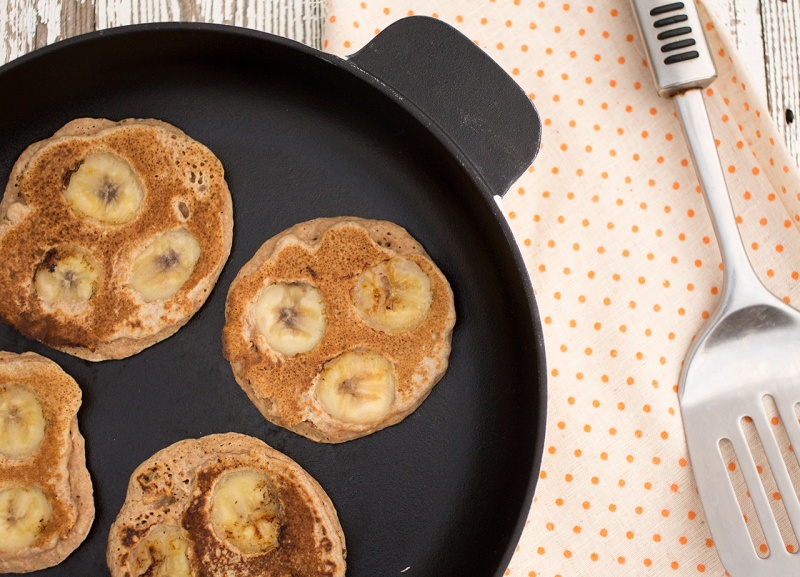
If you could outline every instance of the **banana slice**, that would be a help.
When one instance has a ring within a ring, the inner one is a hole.
[[[253,470],[239,470],[225,474],[219,480],[215,486],[211,501],[210,516],[213,529],[218,538],[223,540],[245,554],[262,554],[277,549],[281,523],[281,507],[276,488],[272,481],[265,473]]]
[[[36,487],[14,487],[0,491],[0,552],[9,553],[18,551],[33,544],[50,518],[52,510],[48,500],[42,490]]]
[[[346,352],[325,364],[316,386],[316,396],[323,409],[334,418],[344,422],[356,424],[369,424],[377,421],[388,413],[394,400],[396,384],[392,364],[384,356],[369,350],[356,350]]]
[[[192,274],[201,254],[200,243],[187,229],[181,228],[163,234],[155,238],[134,260],[132,277],[128,285],[137,292],[145,302],[167,299],[175,295]]]
[[[46,255],[43,262],[36,271],[34,282],[36,293],[42,301],[51,306],[73,306],[86,303],[94,293],[97,286],[100,268],[96,261],[89,254],[79,250],[67,250],[51,249]]]
[[[140,542],[132,552],[131,561],[132,577],[192,577],[191,570],[187,554],[189,543],[182,535],[180,528],[173,526],[162,526],[150,531],[147,537]]]
[[[67,204],[80,217],[94,220],[107,224],[123,224],[132,220],[137,214],[144,196],[143,188],[135,172],[125,160],[113,154],[105,152],[97,152],[88,155],[73,173],[68,174],[69,181],[64,193]]]
[[[34,453],[41,443],[44,436],[46,423],[41,404],[33,393],[24,387],[11,385],[0,392],[0,454],[13,458],[25,457]]]
[[[430,279],[417,263],[405,257],[394,257],[386,261],[365,269],[360,276],[354,290],[354,300],[356,308],[364,320],[372,327],[388,333],[398,333],[408,331],[420,325],[427,315],[433,299]]]
[[[272,349],[290,357],[312,350],[321,340],[327,327],[327,320],[323,298],[318,289],[305,283],[294,282],[273,284],[263,289],[255,305],[254,314],[257,328]]]

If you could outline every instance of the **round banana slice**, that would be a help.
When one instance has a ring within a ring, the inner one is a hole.
[[[277,548],[281,524],[281,506],[274,483],[265,473],[253,470],[240,470],[227,473],[219,479],[212,494],[210,516],[213,529],[217,537],[245,554],[251,555],[267,553]]]
[[[33,544],[49,520],[52,512],[49,502],[42,490],[36,487],[14,487],[0,491],[0,552],[11,553],[18,551]]]
[[[47,252],[44,260],[37,269],[34,279],[35,291],[39,298],[45,303],[53,307],[59,308],[85,304],[92,296],[96,289],[99,276],[99,265],[92,256],[82,250],[74,249],[54,249]]]
[[[433,298],[430,279],[417,263],[405,257],[397,256],[388,260],[366,268],[360,276],[353,292],[356,308],[363,319],[373,328],[390,333],[398,333],[408,331],[417,327],[424,321],[430,309]]]
[[[201,247],[196,238],[187,229],[181,228],[163,234],[155,238],[133,261],[133,271],[129,286],[138,293],[145,302],[167,299],[175,295],[192,274],[201,254]]]
[[[117,225],[129,222],[137,215],[144,196],[144,192],[141,182],[129,164],[119,156],[106,152],[95,152],[87,155],[74,171],[68,174],[69,181],[64,193],[65,200],[70,207],[79,217],[97,221],[101,223]]]
[[[316,386],[316,395],[320,404],[329,415],[343,422],[363,425],[377,422],[388,413],[394,400],[396,386],[392,364],[384,356],[369,350],[355,350],[346,352],[325,364]]]
[[[152,530],[132,551],[130,564],[132,572],[132,577],[193,577],[187,554],[189,543],[183,536],[179,526],[161,526]]]
[[[254,317],[258,331],[263,335],[270,348],[291,357],[314,349],[321,340],[327,327],[327,320],[324,301],[319,289],[304,283],[295,282],[273,284],[263,289],[254,307]]]
[[[0,391],[0,454],[13,458],[27,457],[36,451],[44,438],[46,422],[40,402],[34,394],[24,387],[12,385]]]

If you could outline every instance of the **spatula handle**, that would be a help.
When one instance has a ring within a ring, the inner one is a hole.
[[[631,0],[641,35],[644,41],[654,81],[661,96],[668,96],[688,89],[708,86],[716,77],[717,73],[698,12],[695,0]]]
[[[713,59],[694,0],[631,0],[647,53],[655,84],[661,96],[673,98],[682,124],[684,134],[714,227],[723,259],[725,279],[724,287],[725,297],[731,295],[734,287],[738,288],[735,294],[742,295],[750,292],[741,290],[744,284],[758,290],[760,284],[752,269],[742,243],[703,97],[702,89],[712,83],[717,75]]]
[[[674,95],[673,99],[682,124],[684,134],[710,215],[722,256],[725,274],[725,291],[729,292],[736,286],[741,287],[750,280],[757,282],[741,240],[723,170],[717,151],[714,137],[703,98],[702,90],[692,89],[679,94]]]

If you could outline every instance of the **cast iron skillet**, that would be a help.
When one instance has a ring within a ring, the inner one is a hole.
[[[0,69],[0,174],[7,176],[21,150],[77,117],[154,117],[171,122],[211,148],[221,158],[234,201],[235,228],[232,255],[209,301],[177,335],[129,359],[92,364],[24,339],[7,326],[0,327],[0,348],[17,352],[32,350],[55,360],[82,385],[84,402],[79,415],[95,490],[97,518],[86,542],[61,565],[41,573],[48,576],[106,575],[105,552],[108,529],[123,502],[132,469],[157,451],[181,439],[231,430],[253,435],[294,458],[323,485],[338,510],[347,541],[348,577],[421,576],[500,577],[507,565],[525,521],[539,469],[543,443],[546,393],[542,336],[534,299],[522,260],[493,195],[502,195],[534,158],[540,142],[540,120],[525,94],[482,52],[457,31],[431,18],[408,18],[395,24],[347,61],[282,38],[232,27],[192,24],[145,25],[89,34],[34,52]],[[429,252],[453,285],[458,316],[449,370],[423,405],[402,423],[366,438],[339,445],[320,445],[267,423],[236,384],[220,349],[226,291],[235,274],[267,238],[298,222],[336,214],[387,219],[406,227]]]

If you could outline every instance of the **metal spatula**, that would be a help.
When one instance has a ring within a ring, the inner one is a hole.
[[[764,397],[772,396],[793,448],[800,452],[800,429],[794,406],[800,399],[800,313],[769,292],[755,276],[742,245],[701,91],[716,78],[716,72],[694,0],[675,2],[660,0],[632,0],[659,94],[674,100],[721,250],[724,267],[724,283],[719,306],[692,344],[685,361],[678,392],[689,454],[701,500],[718,554],[728,572],[734,577],[800,575],[800,554],[788,552],[741,425],[744,417],[752,419],[794,533],[800,538],[800,504],[764,406]],[[731,442],[770,553],[761,559],[750,536],[719,446],[725,438]]]

